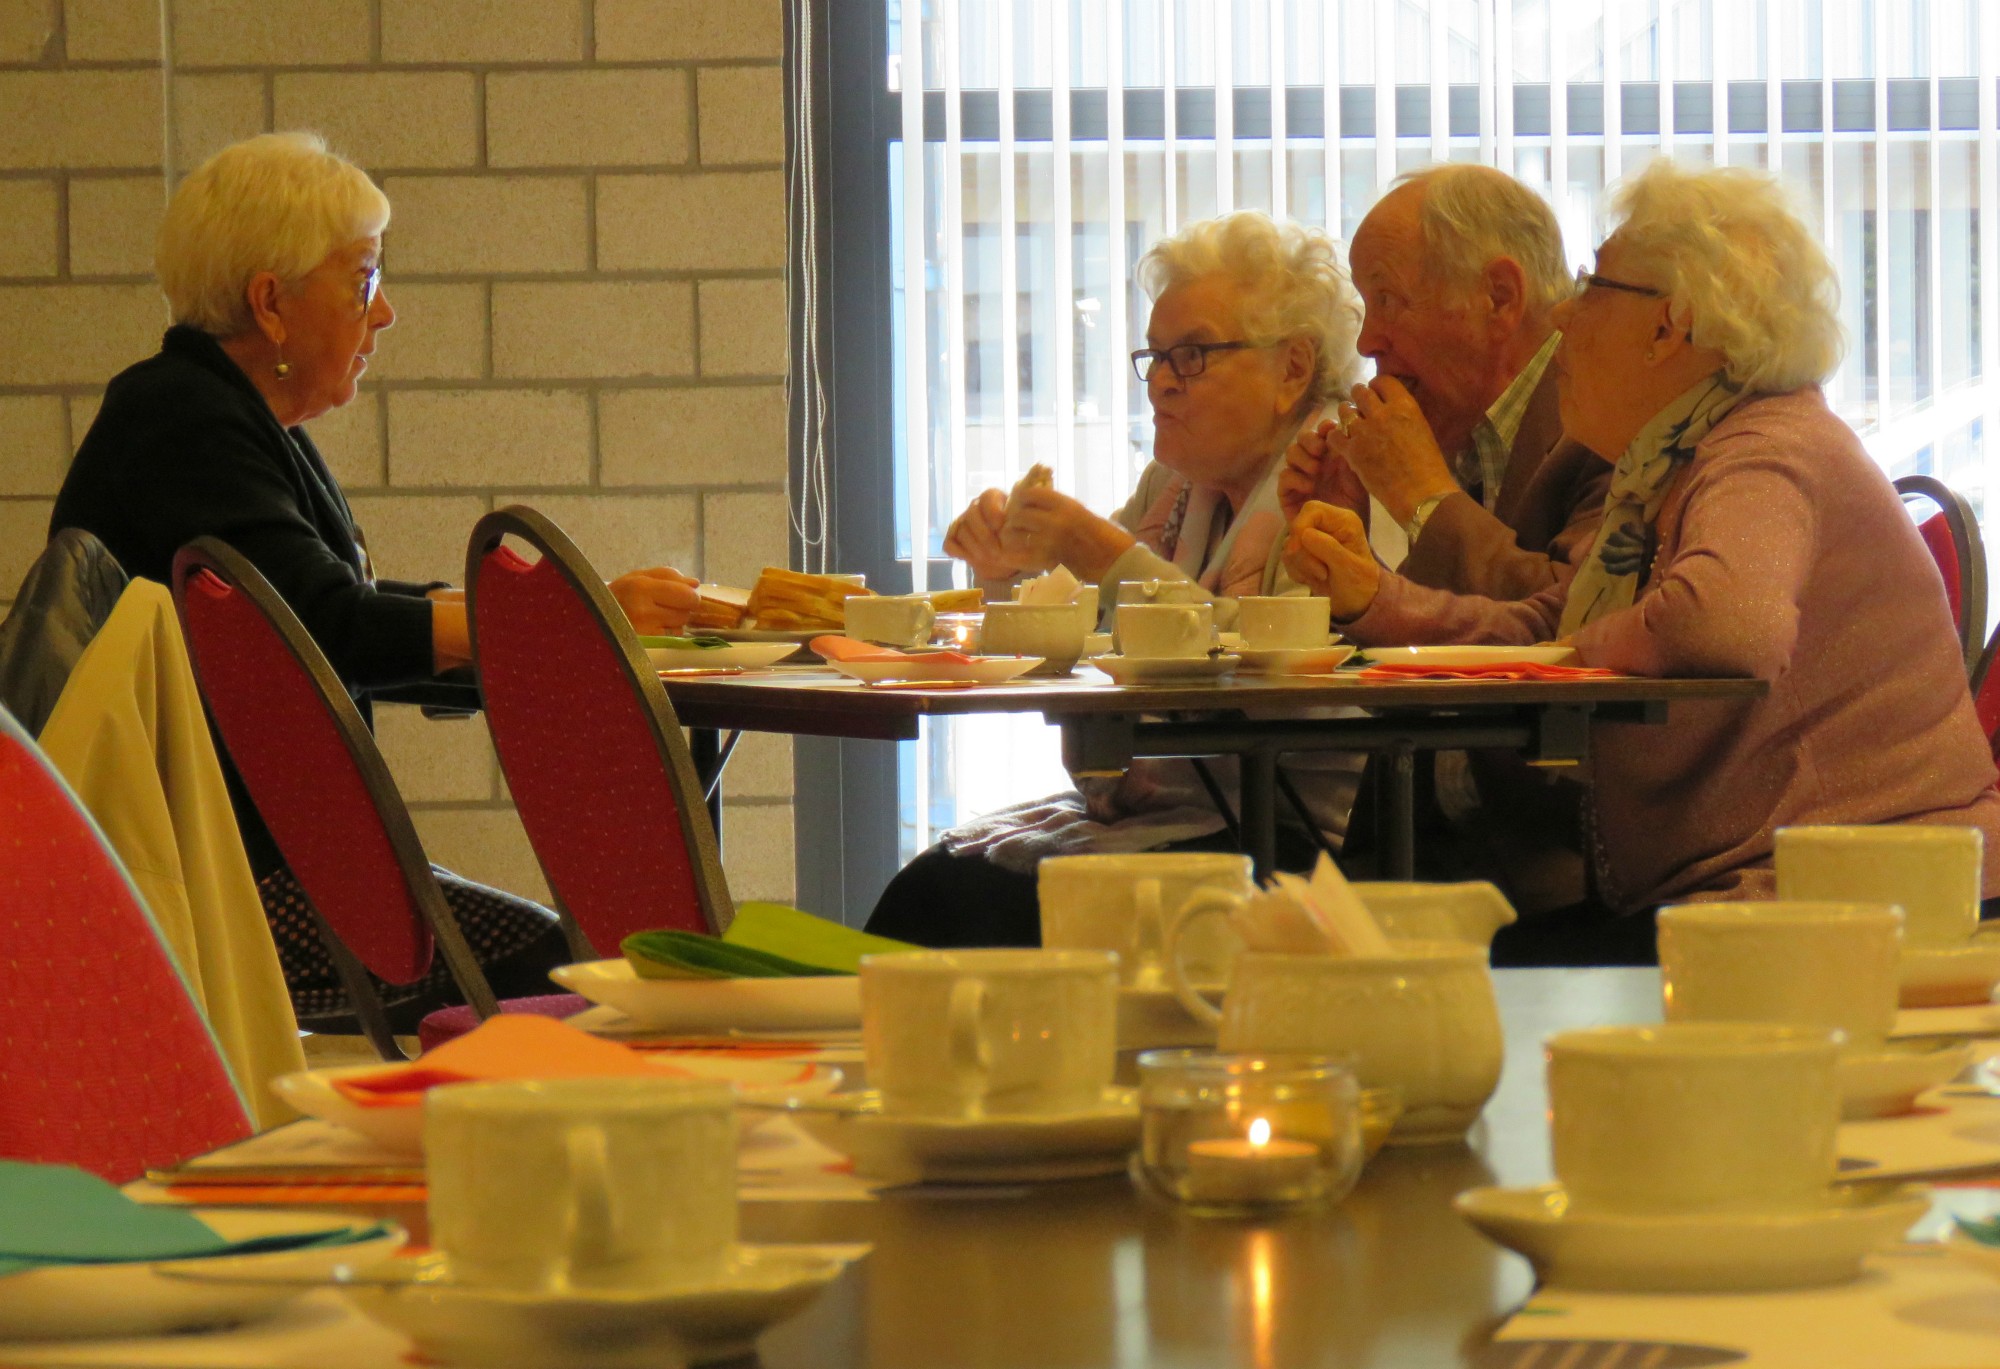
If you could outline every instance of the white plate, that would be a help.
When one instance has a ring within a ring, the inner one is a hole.
[[[743,642],[708,648],[645,648],[649,659],[658,670],[737,669],[750,670],[766,668],[796,654],[797,646],[789,642]]]
[[[1626,1292],[1746,1292],[1842,1283],[1858,1276],[1864,1256],[1896,1243],[1930,1208],[1929,1190],[1920,1185],[1855,1185],[1832,1188],[1825,1206],[1793,1212],[1696,1214],[1667,1216],[1568,1213],[1566,1193],[1559,1183],[1530,1188],[1476,1188],[1458,1195],[1453,1205],[1477,1230],[1530,1260],[1542,1285],[1568,1289]]]
[[[399,1155],[418,1159],[423,1155],[422,1104],[368,1107],[354,1102],[333,1085],[336,1079],[379,1073],[390,1066],[379,1064],[303,1071],[272,1079],[273,1092],[302,1114],[346,1128]],[[720,1056],[666,1056],[647,1054],[641,1058],[675,1076],[724,1079],[734,1085],[740,1101],[822,1096],[831,1093],[842,1081],[842,1073],[835,1067],[774,1060]]]
[[[1203,681],[1224,677],[1237,668],[1242,658],[1234,655],[1175,657],[1135,657],[1118,654],[1109,654],[1091,659],[1086,663],[1109,676],[1119,685],[1132,685]]]
[[[444,1255],[425,1256],[425,1278],[405,1282],[343,1283],[340,1292],[365,1316],[410,1338],[427,1361],[474,1369],[649,1369],[685,1363],[698,1364],[752,1357],[757,1336],[801,1310],[846,1268],[851,1253],[804,1246],[738,1245],[725,1275],[668,1290],[545,1293],[521,1292],[451,1282]]]
[[[1026,673],[1042,663],[1044,658],[1023,656],[976,656],[965,662],[927,662],[915,657],[904,660],[869,661],[831,660],[826,663],[840,673],[865,683],[912,681],[943,683],[969,682],[987,684],[1003,683]]]
[[[551,977],[573,992],[622,1012],[643,1030],[694,1035],[727,1035],[731,1030],[776,1031],[855,1030],[860,1026],[859,977],[849,975],[785,978],[690,979],[648,979],[640,977],[623,958],[579,963],[552,969]]]
[[[1011,1183],[1059,1180],[1124,1172],[1129,1154],[1138,1144],[1140,1121],[1135,1091],[1115,1087],[1106,1091],[1102,1107],[1081,1113],[995,1117],[976,1119],[884,1115],[879,1094],[872,1091],[790,1102],[781,1109],[815,1140],[851,1158],[859,1175],[889,1182]]]
[[[1968,1043],[1921,1042],[1874,1051],[1844,1054],[1839,1061],[1843,1119],[1850,1121],[1901,1115],[1912,1111],[1919,1095],[1956,1077],[1971,1061],[1973,1050]]]
[[[151,1336],[233,1325],[258,1315],[299,1294],[301,1288],[198,1283],[165,1276],[162,1271],[192,1270],[298,1280],[324,1280],[342,1266],[361,1266],[385,1258],[403,1245],[407,1234],[393,1226],[380,1237],[337,1247],[156,1262],[57,1266],[0,1277],[0,1341],[35,1341],[86,1338],[100,1339]],[[268,1209],[193,1209],[195,1215],[229,1241],[365,1225],[363,1218]]]
[[[1313,648],[1268,650],[1243,649],[1241,670],[1247,674],[1282,675],[1313,675],[1330,673],[1352,656],[1356,648],[1346,645]]]
[[[791,643],[795,646],[803,646],[815,637],[830,634],[838,635],[843,630],[838,627],[781,630],[750,628],[698,629],[700,635],[716,637],[728,642],[749,643]]]
[[[1436,645],[1401,647],[1369,647],[1364,649],[1365,658],[1372,663],[1387,665],[1413,665],[1450,668],[1524,664],[1556,665],[1573,663],[1576,654],[1573,647],[1554,645],[1524,646]]]
[[[1979,934],[1966,944],[1952,947],[1904,947],[1900,970],[1900,1006],[1907,1008],[1942,1007],[1986,1003],[1991,997],[1996,982],[2000,982],[2000,935]]]

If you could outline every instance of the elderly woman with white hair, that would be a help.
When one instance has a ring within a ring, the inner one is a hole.
[[[1064,566],[1115,605],[1121,583],[1159,579],[1193,581],[1211,599],[1299,592],[1280,559],[1286,525],[1276,489],[1287,446],[1328,399],[1356,381],[1361,307],[1332,240],[1316,230],[1242,212],[1197,223],[1153,247],[1139,262],[1139,281],[1153,298],[1145,348],[1132,355],[1154,413],[1154,454],[1125,507],[1105,517],[1051,487],[985,491],[951,524],[943,544],[995,598],[1024,573]],[[1034,870],[1045,855],[1105,851],[1232,849],[1222,817],[1186,762],[1141,761],[1117,781],[1085,780],[1076,792],[991,814],[949,834],[905,868],[883,892],[868,929],[926,944],[1035,944],[1039,936]],[[1320,825],[1339,828],[1351,797],[1353,776],[1337,765],[1323,775],[1296,777]],[[1280,828],[1280,864],[1304,864],[1316,847],[1301,825]],[[1234,767],[1216,765],[1226,789]]]
[[[1516,604],[1428,590],[1379,569],[1346,511],[1311,503],[1295,522],[1285,557],[1299,579],[1330,595],[1343,631],[1360,643],[1573,641],[1581,664],[1648,676],[1749,676],[1771,683],[1760,700],[1676,704],[1669,726],[1600,725],[1594,732],[1592,798],[1601,903],[1518,924],[1495,939],[1495,963],[1643,963],[1653,956],[1652,908],[1667,900],[1772,897],[1773,831],[1791,824],[1921,823],[1976,827],[1985,833],[1985,894],[2000,892],[2000,802],[1994,764],[1975,716],[1941,580],[1888,481],[1817,388],[1840,357],[1836,282],[1826,257],[1770,178],[1738,168],[1691,172],[1659,158],[1615,195],[1616,227],[1558,315],[1560,399],[1566,434],[1615,465],[1602,526],[1571,582]]]
[[[73,526],[95,533],[131,575],[169,583],[175,551],[201,535],[218,536],[250,559],[293,609],[365,711],[367,690],[413,681],[470,661],[463,597],[447,587],[376,579],[348,502],[303,425],[351,401],[381,331],[396,319],[381,280],[382,239],[390,204],[368,177],[308,133],[254,137],[219,152],[176,189],[160,228],[156,266],[173,318],[159,353],[114,377],[57,497],[50,532]],[[303,895],[225,757],[225,775],[296,1008],[306,1017],[339,1011],[345,997]],[[550,911],[440,871],[440,882],[498,994],[550,992],[544,971],[569,955]],[[691,579],[664,568],[621,576],[612,590],[641,632],[678,629],[695,605]],[[383,990],[400,1030],[455,994],[441,960],[438,971],[418,986]]]

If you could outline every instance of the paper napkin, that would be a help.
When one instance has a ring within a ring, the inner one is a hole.
[[[1417,665],[1371,665],[1357,673],[1365,681],[1444,680],[1491,680],[1547,682],[1622,678],[1619,672],[1601,668],[1556,665],[1523,662],[1517,663],[1469,666]]]
[[[825,970],[857,973],[861,956],[911,951],[922,949],[903,941],[872,935],[780,903],[752,900],[738,905],[735,917],[722,938],[731,945],[757,949]]]
[[[1281,872],[1274,874],[1263,890],[1241,904],[1231,919],[1250,950],[1350,956],[1387,956],[1392,949],[1374,917],[1330,858],[1322,854],[1309,880]]]
[[[428,1088],[454,1083],[495,1080],[524,1080],[627,1075],[662,1077],[662,1069],[625,1045],[588,1035],[555,1019],[527,1014],[498,1014],[475,1029],[405,1065],[331,1079],[332,1086],[351,1102],[368,1107],[417,1106]]]
[[[809,648],[824,659],[860,662],[892,662],[909,660],[933,664],[970,664],[975,658],[962,652],[947,650],[908,652],[855,640],[844,636],[830,634],[810,639]]]
[[[1025,605],[1060,605],[1074,602],[1081,583],[1066,567],[1059,565],[1046,574],[1023,582],[1017,590],[1015,601]]]

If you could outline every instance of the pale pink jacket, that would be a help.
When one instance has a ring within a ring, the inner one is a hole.
[[[1625,911],[1680,898],[1772,897],[1773,831],[1788,824],[1917,822],[1978,827],[1985,833],[1985,895],[2000,893],[2000,801],[1993,759],[1974,712],[1941,578],[1889,482],[1815,388],[1745,400],[1710,432],[1667,496],[1657,524],[1656,558],[1636,604],[1581,629],[1575,641],[1583,663],[1648,676],[1748,676],[1770,681],[1770,694],[1755,701],[1675,703],[1665,726],[1599,724],[1592,731],[1592,785],[1608,902]],[[1375,603],[1342,631],[1362,643],[1540,642],[1556,635],[1564,588],[1516,604],[1452,595],[1385,574]]]

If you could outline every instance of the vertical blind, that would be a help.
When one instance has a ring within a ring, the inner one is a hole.
[[[1840,271],[1848,351],[1828,394],[1888,472],[1937,474],[1983,509],[2000,368],[1994,202],[1998,15],[1983,24],[1980,0],[885,0],[890,55],[883,93],[900,113],[890,146],[895,381],[897,546],[923,588],[949,519],[981,488],[1010,485],[1033,461],[1053,466],[1059,487],[1104,512],[1120,504],[1151,455],[1151,420],[1125,355],[1142,341],[1149,305],[1132,274],[1148,245],[1191,221],[1245,207],[1325,226],[1344,240],[1397,173],[1440,160],[1478,160],[1516,174],[1555,206],[1573,265],[1587,263],[1604,227],[1605,189],[1655,157],[1765,169],[1783,178]],[[907,839],[920,845],[933,825],[1060,776],[1046,760],[1001,755],[1021,740],[990,728],[939,729],[905,787]]]

